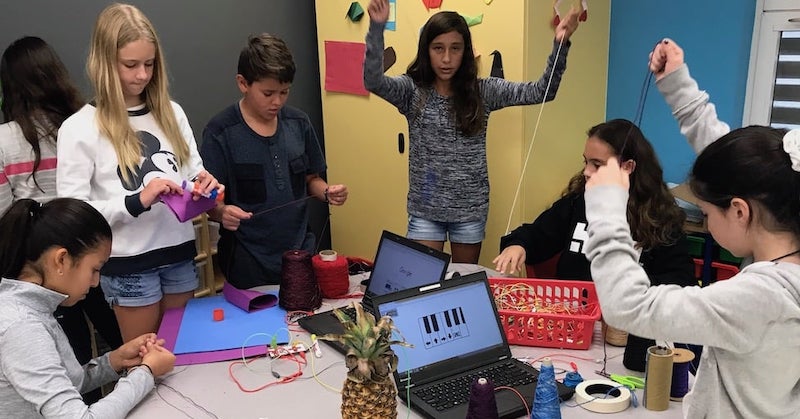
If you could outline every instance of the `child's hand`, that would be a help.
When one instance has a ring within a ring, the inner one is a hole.
[[[682,49],[672,40],[666,38],[658,43],[654,49],[650,54],[650,60],[649,65],[650,69],[654,74],[657,81],[679,68],[684,62],[684,54]]]
[[[212,218],[219,221],[225,229],[232,231],[236,231],[240,224],[241,220],[246,220],[251,218],[253,214],[250,212],[246,212],[239,207],[234,205],[218,205],[214,210],[213,208]]]
[[[601,166],[587,181],[586,186],[586,191],[596,186],[609,185],[617,185],[629,190],[629,181],[630,171],[626,169],[622,169],[615,156],[608,159],[605,165]]]
[[[385,23],[388,21],[390,10],[390,8],[388,0],[370,0],[368,7],[368,11],[370,18],[373,22],[380,23]]]
[[[526,259],[526,250],[521,246],[517,245],[513,245],[505,248],[492,262],[496,265],[495,270],[499,271],[500,273],[505,274],[510,267],[508,273],[514,275],[517,270],[521,272]]]
[[[140,193],[140,201],[145,208],[149,208],[160,199],[160,195],[174,193],[183,194],[183,189],[177,184],[169,179],[159,178],[155,178],[148,182]]]
[[[147,365],[151,370],[154,376],[157,377],[172,371],[176,358],[174,354],[156,343],[148,342],[146,345],[146,353],[143,358],[141,364]]]
[[[224,185],[220,184],[213,175],[203,169],[196,177],[195,181],[200,187],[200,195],[194,195],[193,198],[195,201],[199,199],[201,195],[207,196],[211,194],[216,189],[218,195],[224,193]]]
[[[574,33],[578,26],[578,18],[582,11],[573,6],[568,13],[565,18],[561,20],[559,24],[555,29],[555,38],[557,42],[565,42],[569,40],[570,36]]]
[[[328,191],[327,195],[328,201],[331,205],[339,206],[344,204],[347,199],[348,195],[348,191],[346,186],[340,184],[338,185],[329,185],[327,189]]]
[[[109,361],[112,367],[116,372],[142,363],[142,359],[144,355],[143,351],[146,347],[147,343],[158,343],[155,333],[148,333],[142,335],[123,344],[123,345],[109,353]],[[163,339],[159,342],[163,343]]]

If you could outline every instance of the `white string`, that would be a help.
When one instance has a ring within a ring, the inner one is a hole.
[[[534,129],[520,176],[513,201],[511,207],[505,234],[509,233],[515,207],[518,200],[521,187],[536,136],[545,105],[551,85],[552,80],[558,62],[558,58],[563,44],[563,36],[557,49],[553,64],[544,95]]]

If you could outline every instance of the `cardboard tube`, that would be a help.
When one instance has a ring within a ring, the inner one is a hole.
[[[673,351],[668,348],[656,346],[650,346],[647,351],[645,378],[644,401],[644,405],[646,409],[656,411],[662,411],[668,409],[670,399],[673,359]]]

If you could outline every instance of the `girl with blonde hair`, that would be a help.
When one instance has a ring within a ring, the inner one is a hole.
[[[199,183],[204,194],[222,186],[203,167],[187,117],[180,106],[170,100],[164,56],[154,27],[143,13],[134,6],[123,4],[111,4],[99,14],[93,33],[86,69],[95,92],[95,99],[64,122],[58,134],[58,152],[57,191],[59,195],[86,200],[103,214],[113,229],[115,238],[110,260],[103,266],[101,284],[108,301],[114,306],[124,341],[158,329],[163,309],[185,306],[199,283],[193,260],[196,253],[192,223],[178,223],[174,215],[160,200],[161,194],[182,194],[181,181],[192,179]]]

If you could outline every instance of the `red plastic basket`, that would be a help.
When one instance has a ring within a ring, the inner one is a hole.
[[[601,312],[594,284],[589,281],[523,278],[489,278],[489,282],[507,338],[510,344],[568,349],[587,349],[591,346],[594,329],[594,322],[600,319]]]

